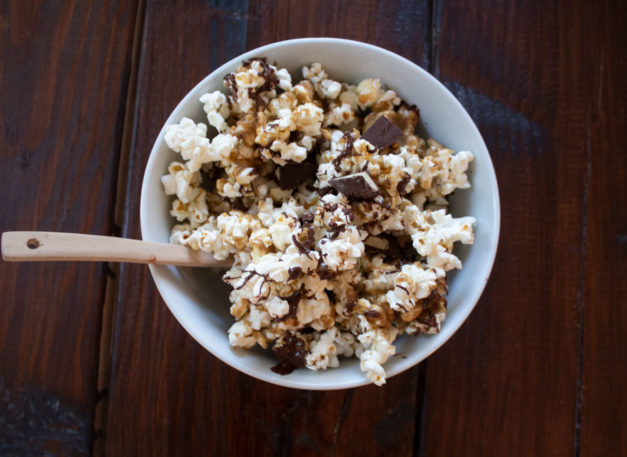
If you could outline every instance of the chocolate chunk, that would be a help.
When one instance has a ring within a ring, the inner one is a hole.
[[[277,169],[277,180],[279,187],[285,190],[293,189],[305,183],[314,177],[317,170],[317,166],[315,163],[305,162],[297,164],[288,164]]]
[[[298,266],[294,267],[290,267],[288,271],[288,280],[291,280],[289,281],[296,279],[302,272],[302,268]]]
[[[328,182],[334,189],[352,199],[365,200],[374,199],[379,193],[379,189],[377,185],[366,172],[361,172],[333,179]]]
[[[397,190],[399,194],[406,194],[406,188],[409,183],[411,177],[408,172],[403,172],[401,179],[398,183],[397,186]]]
[[[376,251],[385,252],[390,248],[390,244],[389,240],[381,237],[373,236],[369,236],[364,242],[365,246],[371,248]]]
[[[366,251],[373,254],[380,254],[384,256],[386,262],[393,263],[399,259],[408,262],[414,262],[417,257],[417,253],[412,244],[410,237],[403,235],[396,237],[390,234],[382,234],[377,236],[369,236],[364,242]]]
[[[305,360],[307,352],[307,345],[305,341],[292,332],[289,332],[279,340],[273,347],[273,352],[279,363],[270,369],[278,374],[285,375],[291,373],[294,369],[306,366],[305,365]]]
[[[345,308],[347,313],[347,314],[351,314],[356,306],[357,305],[357,301],[355,300],[351,300],[351,301],[347,303]]]
[[[330,270],[324,262],[320,262],[317,269],[317,273],[321,280],[332,280],[336,278],[340,273],[340,272],[332,270]]]
[[[225,197],[224,199],[228,202],[233,210],[238,210],[244,212],[248,211],[248,209],[245,205],[242,197],[238,197],[234,198]]]
[[[378,148],[382,149],[392,145],[397,140],[401,137],[403,133],[398,126],[389,120],[384,116],[380,116],[363,134],[361,138],[369,142]]]

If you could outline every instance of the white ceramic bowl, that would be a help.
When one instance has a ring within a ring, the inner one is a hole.
[[[207,123],[199,98],[205,91],[224,90],[223,79],[226,74],[235,70],[241,61],[256,56],[265,57],[290,71],[295,81],[299,81],[301,66],[319,61],[332,79],[356,83],[366,77],[377,77],[409,103],[418,105],[426,134],[454,150],[469,149],[475,156],[470,177],[473,189],[457,191],[451,200],[451,211],[455,216],[470,215],[477,219],[474,246],[456,246],[456,253],[463,260],[463,270],[449,273],[448,315],[438,335],[417,337],[401,336],[396,342],[397,353],[406,357],[392,357],[384,366],[389,378],[419,363],[446,342],[465,320],[477,302],[489,277],[497,249],[500,221],[500,208],[496,178],[487,148],[477,128],[464,108],[446,88],[427,72],[408,60],[384,49],[360,42],[328,38],[310,38],[285,41],[264,46],[241,55],[220,67],[196,85],[178,105],[167,120],[166,125],[177,122],[184,116]],[[342,360],[340,367],[317,372],[301,368],[284,377],[269,370],[276,363],[271,351],[234,349],[228,343],[227,330],[234,320],[229,314],[228,288],[217,274],[208,269],[182,268],[150,265],[150,270],[160,293],[170,310],[190,335],[215,356],[240,371],[271,383],[294,388],[325,390],[349,388],[369,383],[355,358]],[[162,129],[151,152],[142,184],[140,212],[142,237],[147,241],[168,242],[170,230],[174,222],[169,213],[171,199],[164,194],[159,178],[167,172],[168,164],[177,156],[165,146]]]

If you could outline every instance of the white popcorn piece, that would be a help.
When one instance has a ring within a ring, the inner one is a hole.
[[[436,272],[432,269],[426,269],[418,263],[413,264],[407,264],[403,266],[400,272],[392,276],[394,288],[386,293],[386,299],[393,310],[400,312],[406,312],[413,309],[417,304],[417,300],[425,298],[435,289],[437,276]]]
[[[337,357],[338,352],[336,342],[339,338],[338,332],[337,328],[334,327],[318,335],[320,337],[310,345],[310,352],[306,358],[306,366],[313,370],[326,369],[329,367],[335,367],[339,366],[339,361]]]
[[[286,69],[282,69],[278,70],[274,69],[276,70],[276,78],[277,76],[279,82],[278,84],[280,88],[286,91],[292,89],[291,76],[289,73]]]
[[[219,91],[213,91],[215,92],[203,94],[199,99],[200,102],[204,104],[203,108],[207,116],[209,124],[216,128],[220,132],[224,132],[227,127],[226,118],[228,118],[230,114],[230,109],[225,95]]]
[[[284,165],[290,161],[299,163],[306,159],[307,155],[307,148],[300,146],[296,143],[291,143],[287,144],[281,140],[277,140],[272,143],[270,149],[280,153],[280,157],[272,156],[272,160],[280,165]]]
[[[296,127],[296,129],[302,132],[306,135],[313,136],[319,136],[324,114],[324,111],[313,103],[307,103],[300,106],[292,112],[292,119]]]

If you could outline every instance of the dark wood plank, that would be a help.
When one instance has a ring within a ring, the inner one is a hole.
[[[120,115],[124,105],[130,45],[136,10],[131,2],[14,2],[2,2],[0,9],[0,190],[0,230],[53,230],[110,234],[121,126]],[[0,267],[0,288],[3,297],[0,318],[0,455],[87,455],[91,452],[93,411],[96,399],[96,379],[101,315],[106,273],[104,264],[12,264],[1,262]]]
[[[627,302],[627,206],[624,199],[627,194],[627,169],[625,161],[625,147],[627,143],[626,116],[627,92],[624,82],[627,78],[627,59],[621,44],[627,42],[627,13],[624,2],[608,2],[589,8],[589,28],[598,32],[590,45],[593,49],[588,65],[595,75],[590,95],[594,96],[587,120],[586,136],[588,143],[589,167],[587,171],[588,185],[587,221],[586,228],[587,238],[582,296],[584,321],[581,405],[581,425],[579,451],[581,456],[627,455],[627,358],[627,311],[624,306]]]
[[[214,358],[189,337],[171,315],[159,297],[146,267],[121,266],[113,350],[106,455],[189,455],[201,452],[213,455],[331,455],[413,455],[417,411],[415,407],[419,390],[419,367],[390,380],[385,388],[370,387],[338,392],[304,392],[272,386],[239,373]],[[400,53],[423,65],[428,63],[429,8],[427,3],[401,2],[387,9],[383,2],[362,2],[356,15],[357,2],[264,3],[228,2],[187,2],[183,5],[160,2],[148,2],[135,124],[136,137],[130,154],[124,235],[139,237],[138,199],[143,171],[151,147],[163,122],[179,100],[194,84],[218,65],[249,48],[277,40],[307,35],[339,35],[373,42]]]
[[[425,1],[402,0],[393,2],[377,0],[351,0],[339,2],[332,0],[321,0],[302,2],[296,2],[288,0],[251,1],[251,15],[254,20],[250,23],[247,43],[249,48],[281,40],[305,37],[335,37],[358,40],[386,48],[411,60],[424,68],[428,68],[430,56],[430,2]]]
[[[594,51],[594,34],[585,32],[586,11],[582,2],[460,2],[442,2],[442,16],[433,22],[438,41],[439,76],[461,100],[476,121],[492,155],[500,187],[502,207],[501,243],[491,279],[474,313],[456,335],[430,359],[426,380],[426,405],[423,455],[436,456],[465,455],[575,455],[580,316],[577,298],[584,239],[582,224],[585,205],[584,192],[587,163],[586,119],[592,91],[591,72],[586,71]]]

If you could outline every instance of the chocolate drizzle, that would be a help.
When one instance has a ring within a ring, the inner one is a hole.
[[[255,101],[255,110],[257,111],[265,109],[267,105],[266,101],[259,95],[259,93],[252,88],[248,88],[248,94],[249,98]]]
[[[292,235],[292,240],[294,244],[297,248],[301,254],[306,254],[312,250],[315,240],[315,235],[313,230],[309,227],[303,227],[303,230],[298,234]],[[304,240],[303,237],[303,232],[304,234]]]
[[[255,271],[245,271],[243,275],[241,276],[244,276],[244,274],[248,274],[247,275],[244,280],[239,286],[233,288],[236,290],[242,289],[250,280],[253,276],[258,275],[260,275]]]
[[[341,161],[346,157],[353,156],[357,156],[358,154],[353,153],[353,144],[355,139],[351,133],[346,132],[343,137],[346,141],[344,150],[333,160],[333,164],[336,171],[339,172],[341,171]]]
[[[259,75],[264,79],[264,83],[262,86],[255,88],[248,88],[248,97],[255,101],[255,110],[263,109],[267,106],[267,102],[259,95],[262,92],[272,91],[279,83],[279,81],[275,71],[266,62],[266,57],[253,57],[242,62],[242,67],[246,68],[250,68],[255,61],[260,63],[262,67],[262,71]],[[237,85],[235,75],[234,73],[230,73],[225,76],[224,81],[225,86],[230,89],[233,96],[233,100],[237,102]],[[231,108],[231,103],[229,100],[229,105]]]
[[[301,220],[302,224],[312,224],[315,218],[315,213],[309,212],[310,213],[305,213],[301,218]]]
[[[281,322],[285,321],[291,318],[296,318],[297,314],[298,306],[300,300],[305,294],[306,289],[303,283],[297,291],[290,295],[285,297],[279,297],[288,302],[289,308],[288,313],[281,317],[279,320]]]
[[[232,95],[234,101],[237,102],[237,86],[234,73],[228,73],[224,78],[224,85],[231,91]]]

